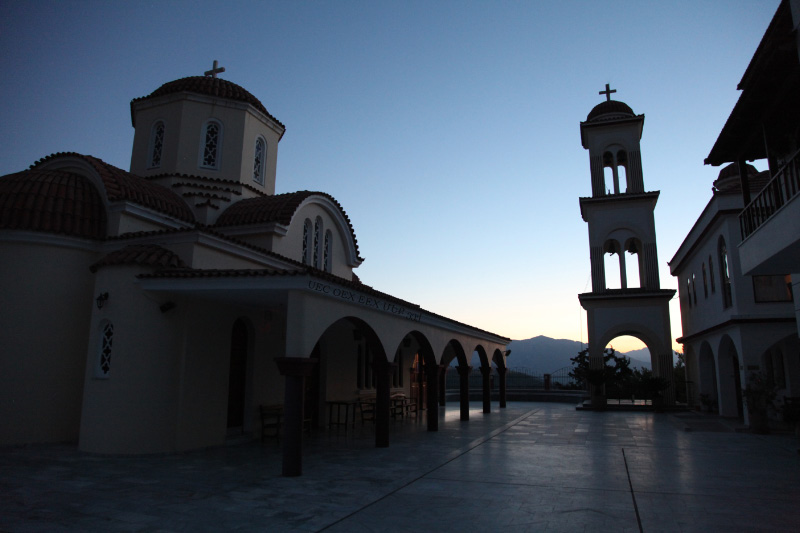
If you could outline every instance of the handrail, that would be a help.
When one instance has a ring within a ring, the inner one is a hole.
[[[797,151],[789,160],[775,175],[764,188],[742,211],[739,215],[740,229],[743,240],[753,233],[771,217],[779,209],[800,192],[800,151]]]

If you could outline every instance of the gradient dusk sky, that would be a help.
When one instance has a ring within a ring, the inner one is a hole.
[[[387,2],[25,1],[0,3],[0,40],[3,56],[0,84],[0,176],[21,170],[52,152],[73,151],[95,156],[128,170],[133,136],[129,102],[174,79],[204,73],[216,58],[227,71],[220,76],[246,88],[288,128],[278,151],[277,193],[314,189],[330,193],[342,204],[353,223],[364,263],[356,272],[364,283],[453,319],[515,339],[540,335],[586,341],[586,324],[576,295],[590,290],[588,230],[580,215],[578,197],[590,196],[589,159],[580,142],[579,123],[604,97],[598,94],[608,82],[618,98],[646,116],[641,147],[645,189],[662,191],[655,211],[662,288],[678,288],[667,264],[711,196],[711,184],[721,169],[702,164],[738,97],[736,87],[778,5],[778,0],[604,1],[442,1]],[[671,302],[673,337],[681,336],[678,297]],[[624,350],[640,347],[621,340],[614,346]]]

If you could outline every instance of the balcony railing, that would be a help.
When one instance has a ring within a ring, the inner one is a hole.
[[[777,173],[766,186],[744,209],[739,216],[742,239],[746,238],[762,225],[779,209],[800,192],[800,151],[798,151]]]

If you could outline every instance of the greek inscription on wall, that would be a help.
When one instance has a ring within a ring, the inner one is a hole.
[[[311,280],[307,283],[310,290],[349,302],[358,304],[363,306],[406,318],[418,322],[421,318],[421,313],[415,310],[410,309],[392,302],[365,295],[352,291]]]

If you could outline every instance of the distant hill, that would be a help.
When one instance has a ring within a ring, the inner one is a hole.
[[[554,339],[544,336],[538,336],[533,338],[524,340],[513,340],[507,347],[511,352],[508,358],[507,364],[509,368],[526,368],[535,373],[553,373],[560,368],[573,366],[570,359],[586,347],[581,342],[563,339]],[[649,351],[646,347],[626,353],[617,352],[631,358],[631,368],[651,368]]]

